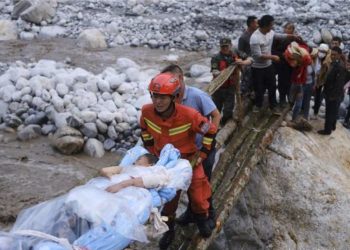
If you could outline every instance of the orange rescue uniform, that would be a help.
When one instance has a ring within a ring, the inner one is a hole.
[[[180,151],[181,157],[186,159],[191,160],[199,149],[197,148],[195,143],[196,133],[203,134],[202,147],[199,154],[202,159],[205,159],[215,140],[215,136],[217,129],[215,125],[209,122],[207,118],[203,116],[196,110],[180,104],[174,104],[175,108],[174,112],[169,118],[165,119],[161,118],[157,113],[153,104],[147,104],[142,107],[142,112],[140,122],[142,131],[141,136],[145,146],[152,153],[159,156],[161,149],[169,142]],[[193,168],[193,174],[191,184],[188,191],[192,212],[196,214],[207,215],[209,206],[208,200],[211,195],[211,189],[207,178],[204,172],[202,164],[199,164]],[[179,195],[173,201],[167,204],[164,208],[163,213],[169,216],[173,216],[177,208],[177,203]]]

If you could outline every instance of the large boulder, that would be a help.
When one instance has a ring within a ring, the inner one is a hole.
[[[323,28],[325,29],[321,29],[321,36],[324,43],[330,44],[332,40],[332,36],[333,37],[331,32],[327,29]]]
[[[309,249],[349,249],[350,215],[349,211],[350,199],[350,184],[349,180],[350,172],[349,164],[350,160],[350,133],[339,124],[331,136],[321,136],[314,132],[303,133],[287,127],[281,127],[275,135],[269,148],[274,150],[266,152],[263,159],[252,173],[249,182],[234,208],[230,211],[230,215],[216,240],[208,249]],[[320,128],[322,124],[316,121],[313,125]]]
[[[50,141],[52,146],[62,153],[67,155],[77,153],[81,151],[83,147],[84,143],[84,140],[80,131],[75,129],[68,126],[63,126],[57,130],[53,136],[50,136]]]
[[[8,20],[0,20],[0,41],[9,40],[13,40],[17,39],[17,28],[16,23]]]
[[[34,23],[39,24],[43,21],[49,21],[54,17],[56,13],[57,1],[55,0],[22,0],[15,5],[14,10],[12,16],[14,18],[20,16],[23,20]]]
[[[106,49],[107,47],[106,39],[104,35],[97,29],[89,29],[85,30],[79,35],[77,43],[78,46],[89,50],[95,50]]]

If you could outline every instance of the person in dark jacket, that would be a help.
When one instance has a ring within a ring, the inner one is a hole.
[[[235,90],[238,78],[233,73],[229,78],[212,96],[214,102],[218,110],[223,113],[221,121],[221,125],[224,125],[227,121],[233,117],[233,113],[235,101]],[[212,57],[211,62],[211,71],[213,75],[213,79],[219,76],[221,71],[234,64],[239,65],[250,65],[253,59],[249,58],[243,60],[238,57],[238,55],[232,52],[232,43],[230,38],[220,38],[220,49],[219,53]]]
[[[338,47],[333,47],[331,51],[331,57],[332,61],[327,75],[325,80],[324,89],[324,93],[326,104],[326,113],[324,129],[318,131],[319,134],[324,135],[330,135],[336,128],[336,124],[339,106],[342,101],[344,97],[344,87],[345,83],[349,80],[349,74],[346,69],[341,59],[342,54],[342,50]]]
[[[277,87],[279,94],[279,103],[283,108],[288,101],[288,96],[290,92],[291,83],[292,67],[288,64],[284,58],[283,54],[287,48],[289,44],[294,40],[292,39],[274,39],[272,47],[272,54],[279,56],[281,60],[278,62],[274,62],[275,71],[278,77],[278,83]],[[293,23],[289,22],[283,26],[285,34],[295,34],[295,27]]]
[[[350,79],[344,88],[345,92],[346,90],[349,96],[349,104],[348,104],[346,116],[345,116],[343,124],[346,128],[350,129]],[[347,58],[346,67],[347,71],[350,72],[350,51]]]
[[[258,18],[255,16],[248,16],[246,23],[247,24],[247,28],[244,32],[239,38],[238,43],[238,52],[241,58],[245,59],[251,56],[250,43],[250,38],[253,33],[257,28],[258,30]],[[251,67],[249,66],[244,66],[243,68],[242,66],[241,85],[241,93],[245,95],[250,95],[254,92],[253,91],[251,72]]]

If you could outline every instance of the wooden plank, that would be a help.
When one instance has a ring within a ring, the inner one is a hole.
[[[213,95],[215,92],[217,90],[227,81],[237,67],[236,65],[232,65],[222,71],[220,73],[217,77],[212,80],[206,89],[206,91],[209,95]]]

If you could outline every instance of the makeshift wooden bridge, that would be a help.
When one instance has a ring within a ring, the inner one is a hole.
[[[252,105],[248,99],[242,102],[238,98],[238,108],[239,116],[236,116],[236,120],[229,121],[219,132],[217,136],[218,145],[226,148],[221,155],[212,176],[213,204],[216,209],[217,221],[217,226],[210,237],[205,239],[199,236],[198,230],[195,225],[186,227],[176,226],[176,237],[169,249],[175,250],[196,249],[204,250],[207,249],[220,232],[245,187],[249,181],[250,177],[256,166],[262,158],[267,147],[272,141],[274,133],[280,125],[288,111],[288,109],[283,110],[281,115],[272,114],[269,110],[265,110],[258,113],[251,113]],[[214,93],[220,86],[232,73],[237,74],[237,79],[239,79],[239,69],[234,66],[232,66],[211,83],[207,90],[209,94]]]

